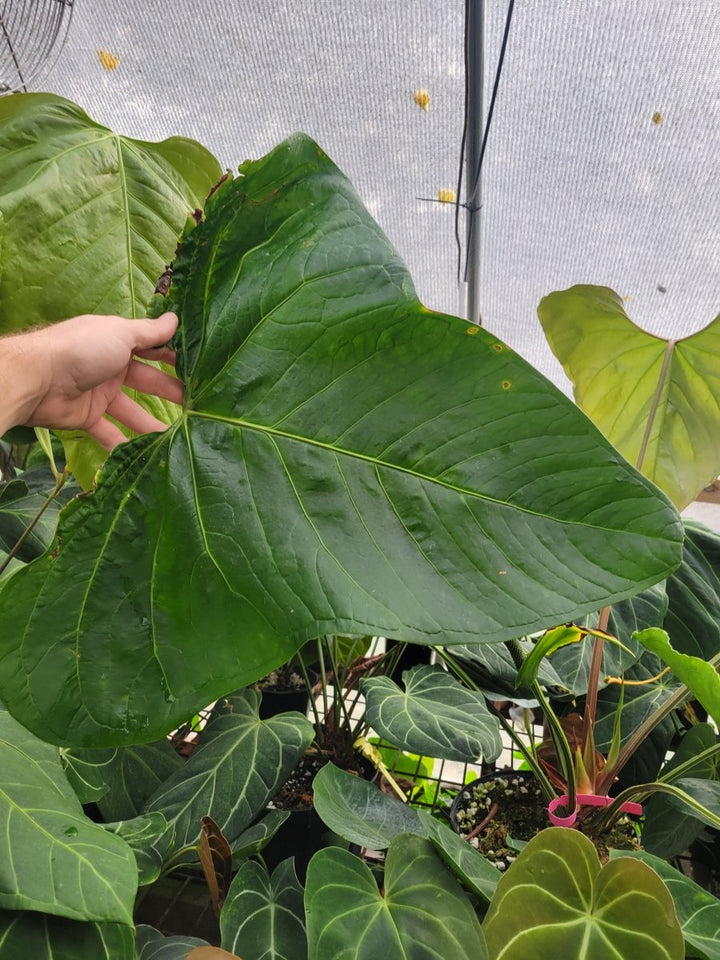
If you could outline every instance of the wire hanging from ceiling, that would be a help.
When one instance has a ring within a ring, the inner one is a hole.
[[[457,269],[458,282],[467,281],[468,269],[468,261],[466,257],[464,272],[462,268],[463,247],[460,236],[460,208],[468,209],[471,220],[469,230],[473,231],[476,208],[460,202],[466,153],[468,124],[468,94],[470,81],[468,48],[469,44],[468,26],[469,22],[469,8],[471,0],[465,0],[465,25],[464,48],[465,82],[464,118],[461,142],[458,178],[456,196],[458,200],[455,212],[455,235],[458,252]],[[492,120],[510,32],[515,0],[509,0],[502,42],[494,79],[493,88],[487,118],[484,129],[479,157],[468,194],[471,198],[475,196],[479,184],[485,152]]]
[[[69,27],[74,0],[4,0],[0,6],[0,94],[26,91],[29,83],[51,67],[61,50]]]

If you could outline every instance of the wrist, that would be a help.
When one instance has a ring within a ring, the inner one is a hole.
[[[8,336],[0,338],[0,434],[11,427],[27,423],[32,419],[32,415],[44,393],[44,372],[46,364],[42,339],[34,334]]]

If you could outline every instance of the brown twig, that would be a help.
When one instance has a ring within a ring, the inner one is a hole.
[[[494,802],[485,818],[469,833],[464,837],[468,842],[478,836],[483,829],[491,822],[498,810],[498,806],[497,802]]]

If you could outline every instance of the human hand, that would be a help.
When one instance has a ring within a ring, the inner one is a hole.
[[[178,379],[139,361],[145,359],[174,364],[176,355],[165,345],[175,331],[178,321],[174,314],[166,313],[156,320],[84,315],[42,329],[0,339],[0,382],[2,386],[0,420],[0,433],[17,424],[68,429],[82,429],[108,450],[127,439],[120,429],[108,419],[107,414],[138,434],[163,430],[167,427],[123,392],[123,385],[177,403],[182,403],[183,385]]]

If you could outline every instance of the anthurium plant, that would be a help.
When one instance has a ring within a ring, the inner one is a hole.
[[[70,467],[88,491],[60,507],[58,470],[43,516],[0,578],[0,693],[8,777],[0,874],[0,949],[50,957],[71,941],[78,957],[150,958],[160,949],[152,932],[132,937],[132,907],[136,890],[169,868],[208,859],[203,837],[228,842],[233,866],[257,854],[274,825],[263,818],[264,804],[314,734],[303,716],[260,722],[253,690],[236,694],[322,634],[383,635],[447,649],[469,644],[487,649],[583,617],[664,581],[680,563],[683,529],[671,502],[629,464],[571,402],[489,331],[423,307],[404,266],[339,169],[313,140],[298,134],[220,183],[218,163],[200,146],[183,140],[144,145],[94,124],[77,106],[47,94],[0,98],[0,231],[3,247],[0,330],[16,329],[78,313],[144,314],[162,274],[155,309],[178,312],[177,371],[187,387],[183,409],[163,409],[167,432],[129,439],[101,466],[98,453],[65,441]],[[426,890],[439,883],[448,924],[434,923],[431,939],[438,957],[461,933],[480,957],[484,935],[466,895],[427,844],[436,844],[477,895],[489,885],[487,870],[448,829],[424,821],[389,860],[380,931],[403,945],[416,900],[404,865],[418,860]],[[460,713],[480,711],[471,691],[449,688],[436,668],[422,668],[401,693],[401,718],[424,702],[430,741],[439,746]],[[322,860],[306,890],[310,956],[330,956],[338,928],[324,907]],[[180,768],[168,752],[166,734],[218,700],[200,745]],[[258,883],[269,901],[297,902],[297,890],[287,870],[275,882],[245,864],[237,891]],[[367,875],[331,850],[327,864],[359,885],[367,916],[379,906]],[[480,724],[462,726],[461,754],[495,749],[495,733],[483,713]],[[0,527],[36,489],[20,475],[0,491]],[[395,692],[377,685],[367,691],[378,723]],[[30,866],[62,853],[56,876]],[[127,791],[128,770],[148,773],[138,790]],[[40,291],[24,304],[24,288]]]

